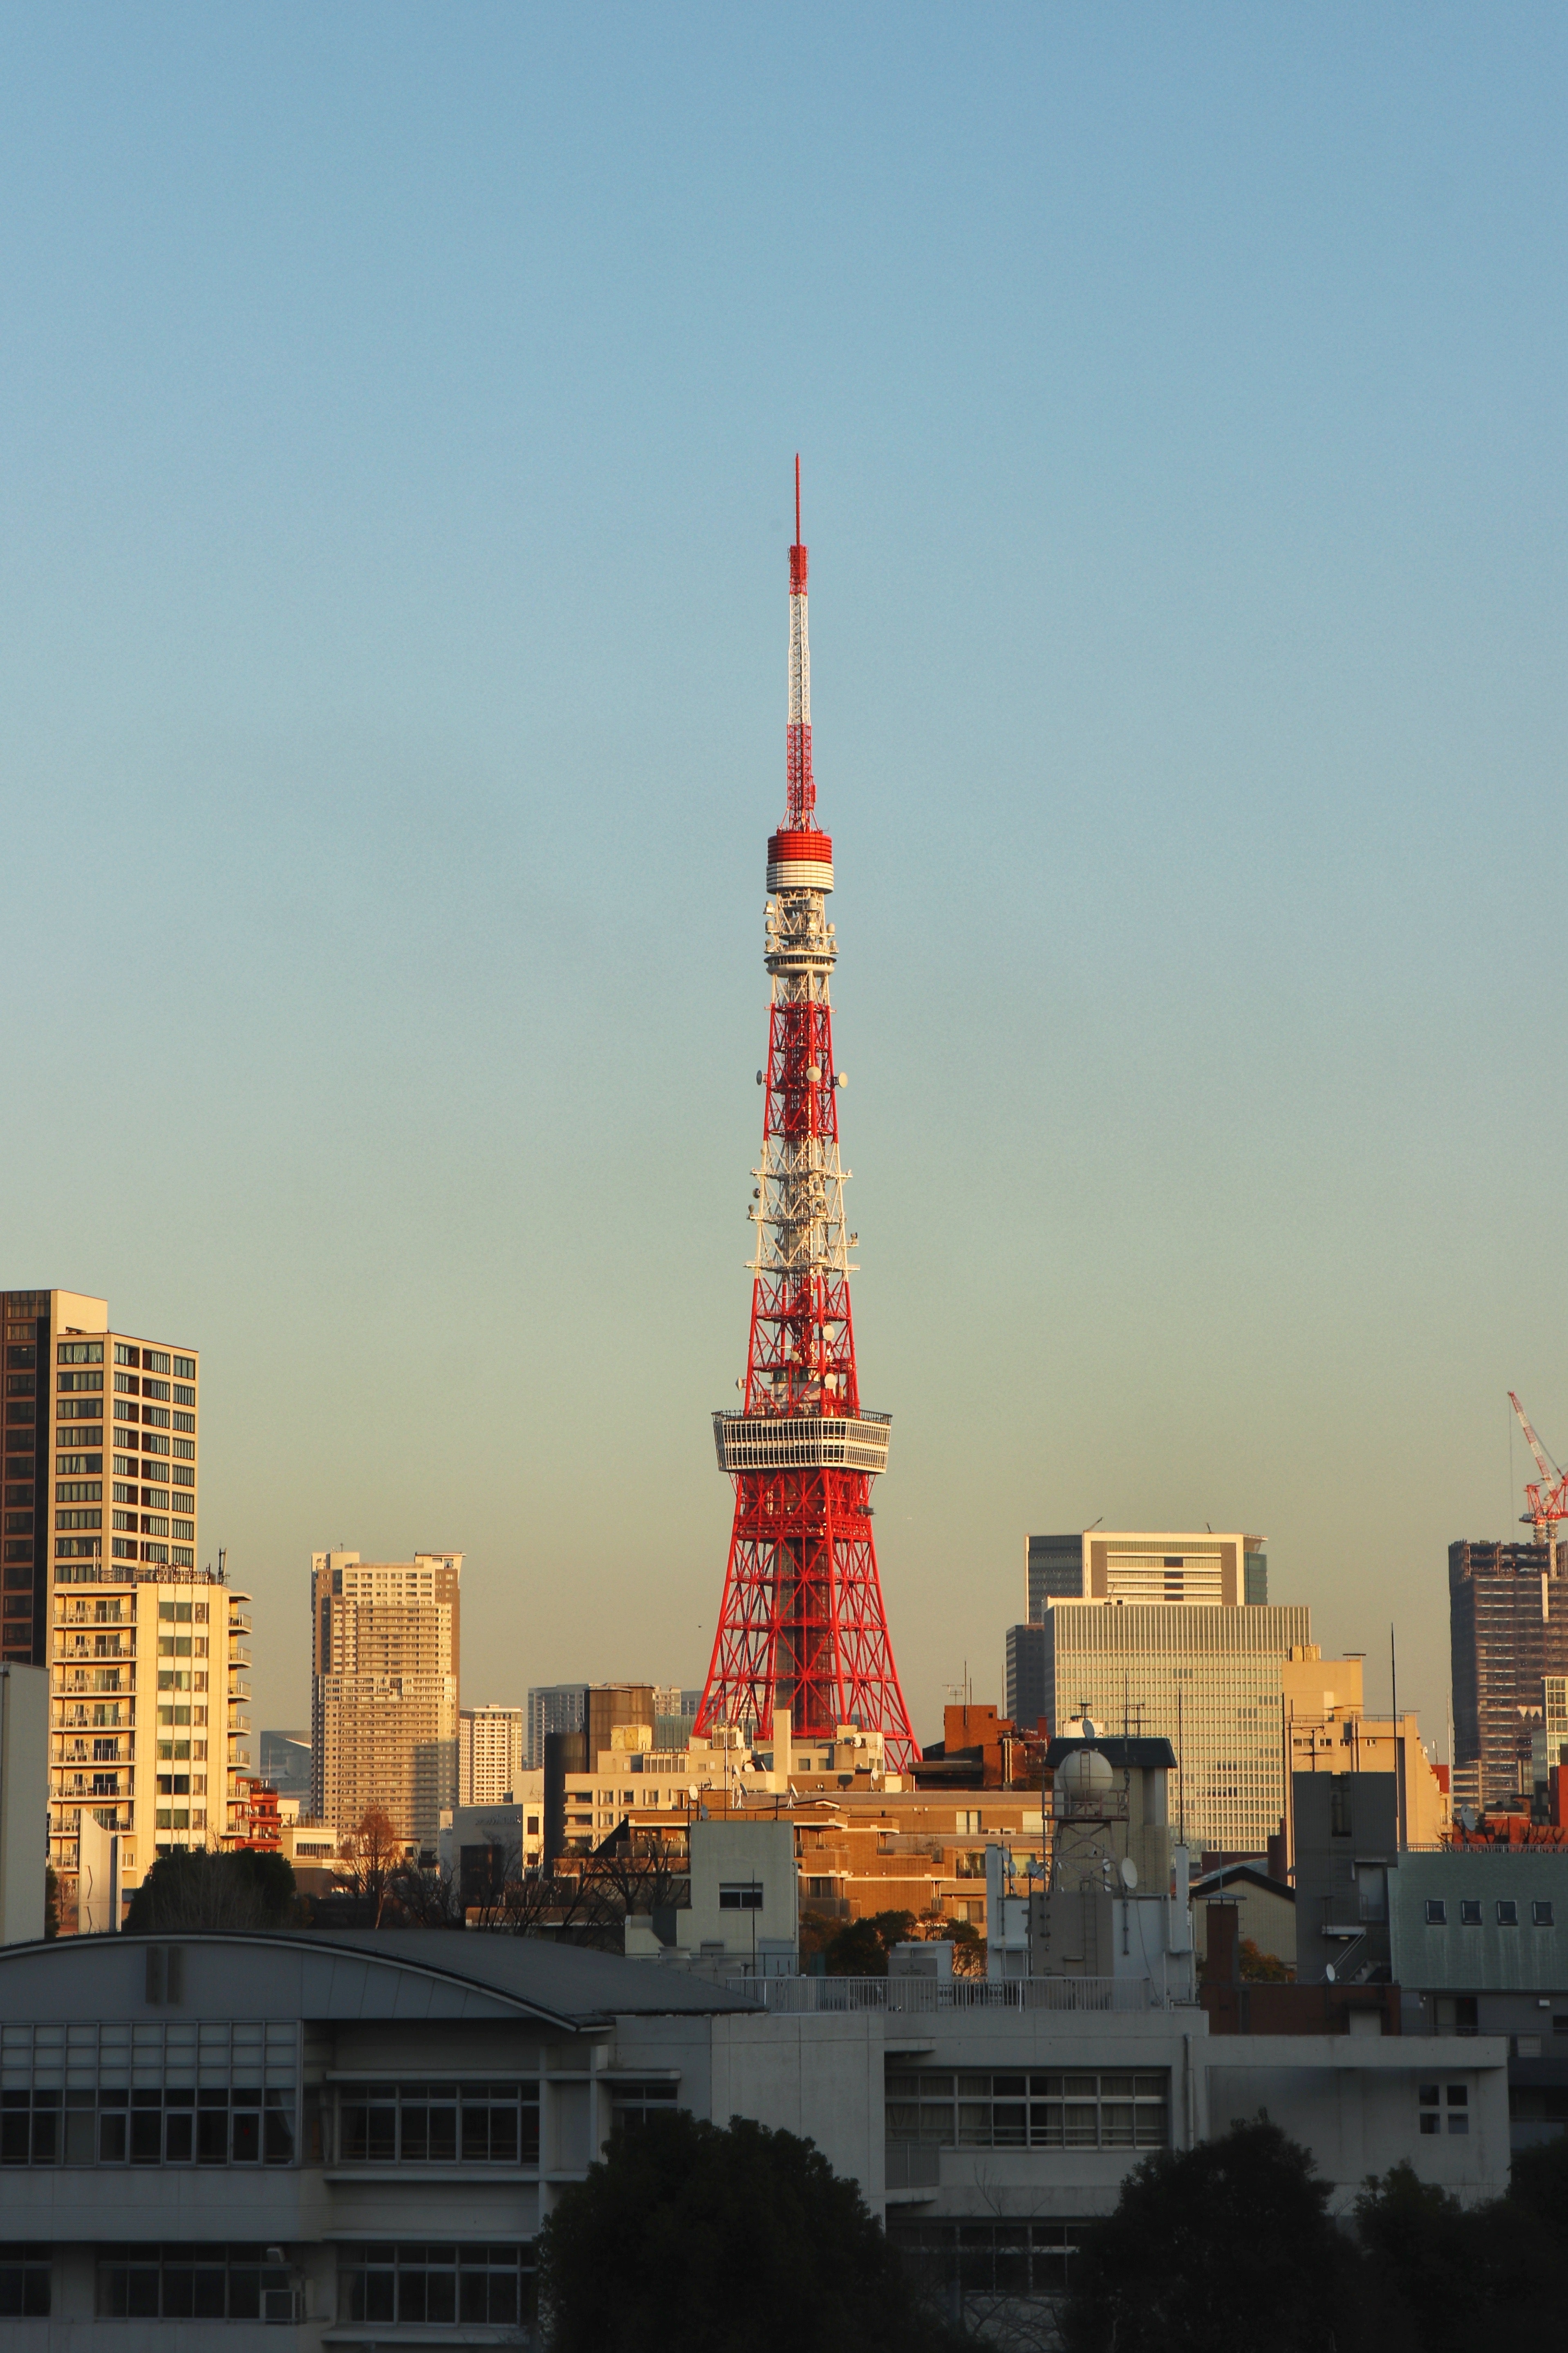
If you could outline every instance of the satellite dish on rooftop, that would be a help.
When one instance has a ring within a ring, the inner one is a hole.
[[[1122,1859],[1120,1865],[1120,1873],[1123,1888],[1129,1894],[1134,1890],[1138,1883],[1138,1873],[1135,1862],[1129,1856]]]
[[[1327,1983],[1331,1985],[1337,1982],[1337,1974],[1333,1965],[1331,1963],[1326,1965],[1325,1975]]]

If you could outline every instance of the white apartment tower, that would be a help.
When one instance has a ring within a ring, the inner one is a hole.
[[[491,1704],[458,1713],[458,1805],[466,1806],[503,1802],[520,1788],[523,1765],[523,1708]]]
[[[362,1562],[356,1551],[329,1550],[312,1554],[312,1810],[318,1820],[352,1833],[373,1808],[386,1814],[400,1842],[435,1849],[442,1810],[458,1802],[458,1771],[460,1552],[417,1553],[410,1562]]]

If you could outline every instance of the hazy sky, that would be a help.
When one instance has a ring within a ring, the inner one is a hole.
[[[1560,7],[12,7],[0,17],[0,1282],[101,1292],[119,1325],[199,1345],[206,1389],[202,1545],[256,1594],[258,1724],[308,1719],[310,1547],[465,1549],[463,1694],[479,1702],[568,1676],[700,1681],[714,1630],[731,1507],[708,1422],[742,1364],[767,981],[761,966],[764,838],[783,812],[789,468],[805,459],[819,811],[837,842],[837,1014],[863,1395],[895,1419],[876,1528],[895,1645],[921,1736],[936,1738],[945,1683],[998,1697],[1029,1526],[1237,1525],[1268,1533],[1273,1598],[1310,1602],[1323,1643],[1365,1649],[1378,1701],[1395,1617],[1405,1693],[1441,1736],[1447,1701],[1446,1543],[1511,1521],[1507,1388],[1568,1455],[1563,1281],[1564,140],[1568,25]]]

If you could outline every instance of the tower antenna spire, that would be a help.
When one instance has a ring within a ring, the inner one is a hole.
[[[837,952],[825,902],[834,884],[832,842],[814,817],[806,602],[807,551],[800,536],[800,480],[796,455],[796,539],[791,548],[787,815],[768,843],[765,964],[773,984],[763,1147],[751,1215],[755,1224],[752,1316],[742,1411],[713,1416],[718,1461],[734,1484],[734,1514],[720,1621],[695,1728],[745,1727],[764,1743],[773,1731],[826,1748],[850,1767],[876,1744],[886,1770],[906,1772],[919,1755],[894,1662],[872,1537],[871,1480],[887,1467],[890,1418],[861,1409],[851,1315],[848,1253],[858,1239],[846,1226],[838,1131],[838,1090],[847,1082],[834,1067],[829,984]],[[774,1751],[773,1770],[788,1778],[792,1759]]]

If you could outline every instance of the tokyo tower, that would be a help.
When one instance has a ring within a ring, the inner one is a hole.
[[[861,1411],[851,1319],[849,1250],[858,1239],[845,1227],[837,1096],[847,1082],[834,1068],[828,984],[837,950],[825,903],[834,883],[831,841],[815,818],[807,627],[807,549],[801,543],[799,459],[795,465],[796,539],[791,549],[786,818],[768,844],[764,961],[772,987],[762,1155],[751,1212],[757,1232],[743,1409],[713,1416],[720,1467],[732,1477],[735,1504],[721,1616],[696,1728],[702,1735],[723,1724],[769,1728],[774,1707],[790,1709],[795,1737],[829,1743],[840,1725],[882,1734],[888,1769],[908,1770],[919,1755],[894,1662],[875,1556],[870,1481],[887,1467],[891,1417]]]

